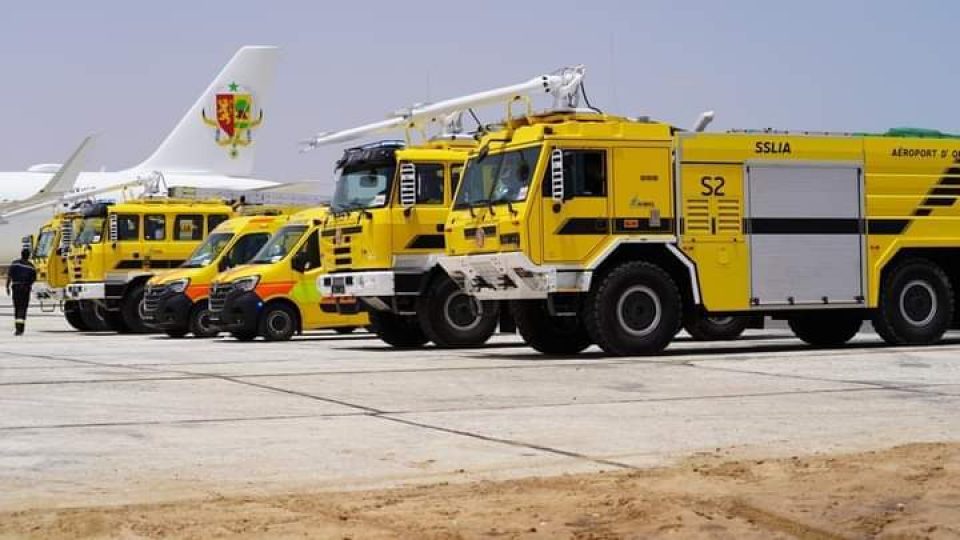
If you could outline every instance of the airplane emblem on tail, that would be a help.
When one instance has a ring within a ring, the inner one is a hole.
[[[214,139],[219,146],[229,147],[230,156],[234,158],[239,155],[238,148],[249,146],[253,142],[252,131],[262,123],[263,117],[263,111],[256,106],[253,94],[250,90],[233,82],[214,95],[216,118],[212,119],[207,116],[205,106],[201,111],[202,119],[205,124],[216,129]]]

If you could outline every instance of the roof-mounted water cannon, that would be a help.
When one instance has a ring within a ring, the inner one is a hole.
[[[704,111],[698,118],[692,129],[693,132],[703,132],[706,128],[714,119],[714,111]]]
[[[554,72],[536,77],[524,82],[428,104],[419,104],[396,112],[394,116],[385,120],[336,132],[322,132],[312,138],[301,141],[301,151],[306,152],[323,145],[345,142],[369,135],[403,129],[409,141],[410,131],[416,129],[423,130],[433,122],[443,126],[443,136],[455,135],[462,138],[462,112],[479,107],[497,104],[507,104],[507,118],[511,116],[511,105],[517,101],[524,101],[528,107],[528,114],[532,112],[531,98],[540,95],[549,95],[554,99],[549,111],[568,112],[580,111],[580,101],[583,94],[582,85],[585,69],[583,64],[560,69]]]

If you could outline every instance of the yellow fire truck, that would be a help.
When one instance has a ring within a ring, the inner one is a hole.
[[[199,201],[160,197],[116,203],[103,202],[90,205],[82,211],[82,225],[71,246],[68,258],[70,282],[66,287],[65,296],[68,301],[94,302],[105,309],[104,316],[110,329],[121,332],[143,333],[151,329],[142,321],[144,293],[146,281],[157,271],[175,268],[185,261],[189,255],[217,225],[233,216],[233,208],[219,199]]]
[[[332,329],[340,333],[348,333],[368,324],[367,315],[354,309],[353,313],[336,313],[320,308],[325,301],[317,292],[316,281],[324,271],[320,250],[320,228],[329,211],[326,207],[317,207],[294,214],[286,224],[277,231],[247,264],[228,270],[216,276],[211,285],[209,304],[211,322],[216,328],[230,332],[237,340],[248,341],[260,336],[269,341],[289,340],[293,335],[309,329]],[[341,310],[346,311],[346,306],[341,304]]]
[[[446,118],[443,133],[413,147],[397,141],[385,141],[347,149],[337,164],[338,176],[330,215],[323,221],[321,244],[326,272],[316,281],[320,294],[335,301],[325,305],[332,310],[345,301],[352,311],[358,298],[368,311],[372,328],[383,341],[396,347],[417,347],[431,340],[440,347],[473,346],[486,342],[496,329],[499,319],[499,304],[495,302],[478,303],[449,279],[436,263],[436,257],[443,252],[443,224],[467,154],[476,144],[475,138],[463,133],[459,113]],[[371,133],[381,133],[392,128],[403,128],[408,132],[434,119],[409,113],[393,119],[333,133],[324,133],[308,142],[311,147],[350,140]],[[443,296],[438,310],[425,309],[424,290]]]
[[[211,282],[219,273],[247,262],[260,250],[274,232],[287,223],[291,214],[321,203],[325,198],[307,193],[246,192],[242,194],[245,206],[240,209],[240,216],[227,220],[216,227],[179,268],[153,277],[147,282],[143,316],[146,323],[176,338],[183,337],[189,333],[197,337],[215,337],[220,330],[211,323],[208,302]],[[210,189],[191,189],[189,195],[193,197],[235,199],[239,192]],[[183,196],[174,190],[174,196]]]
[[[768,315],[785,319],[798,337],[815,346],[834,346],[850,340],[868,319],[882,338],[890,344],[929,344],[938,341],[954,321],[956,280],[960,272],[960,229],[956,229],[960,191],[960,140],[937,132],[898,130],[879,135],[765,131],[720,133],[702,133],[703,121],[691,132],[647,119],[627,119],[581,108],[583,68],[562,71],[566,84],[549,112],[508,119],[504,129],[485,136],[469,160],[445,227],[446,253],[439,262],[464,289],[480,299],[509,299],[520,332],[531,346],[546,353],[576,353],[593,343],[613,355],[654,354],[670,344],[687,312],[703,316]]]

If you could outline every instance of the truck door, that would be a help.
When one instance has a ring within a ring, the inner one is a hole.
[[[404,209],[398,196],[393,207],[394,223],[404,225],[392,227],[393,244],[398,252],[410,252],[415,253],[421,250],[439,251],[443,249],[444,243],[442,227],[447,213],[445,177],[449,170],[441,163],[419,163],[401,162],[398,168],[398,179],[406,171],[413,171],[415,179],[414,206]],[[398,192],[403,187],[398,185]]]
[[[562,163],[564,194],[563,202],[555,201],[552,196],[553,169],[550,162],[560,155],[547,149],[545,172],[542,184],[541,208],[543,237],[542,254],[544,263],[577,262],[590,258],[610,233],[610,215],[608,205],[608,179],[610,163],[609,151],[602,148],[582,148],[558,147],[562,152]]]
[[[112,214],[109,218],[108,227],[113,228],[115,225],[115,232],[111,231],[107,238],[116,237],[112,243],[114,266],[107,271],[115,269],[121,271],[140,270],[144,264],[144,246],[141,236],[141,216],[137,214]]]

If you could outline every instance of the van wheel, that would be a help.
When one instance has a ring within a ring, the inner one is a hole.
[[[351,334],[355,332],[357,328],[353,326],[349,326],[345,327],[340,327],[334,328],[335,333],[342,335],[346,335]]]
[[[257,336],[256,332],[242,331],[237,331],[235,332],[231,332],[231,336],[238,341],[245,342],[253,341]]]
[[[121,302],[120,312],[126,333],[134,333],[141,334],[151,332],[151,328],[145,324],[142,317],[144,313],[144,287],[141,283],[129,289]]]
[[[659,353],[668,345],[680,328],[682,305],[681,297],[676,284],[669,275],[658,266],[644,262],[636,261],[623,264],[613,269],[602,278],[595,289],[587,297],[584,308],[585,322],[589,335],[606,353],[614,355],[647,355]]]
[[[788,325],[797,337],[806,343],[815,347],[833,347],[843,345],[855,336],[862,326],[863,318],[860,313],[842,312],[828,312],[823,312],[797,315],[788,319]]]
[[[873,326],[884,341],[893,345],[927,345],[939,341],[950,326],[953,318],[954,306],[953,291],[948,277],[938,265],[926,259],[911,259],[899,263],[887,273],[881,284],[879,305],[873,320]]]
[[[708,316],[702,313],[694,311],[684,318],[683,327],[692,338],[697,341],[725,341],[737,339],[746,329],[749,323],[749,318],[740,316]]]
[[[421,347],[429,341],[417,322],[417,318],[413,316],[402,316],[386,311],[370,311],[369,316],[373,330],[382,341],[396,348],[414,348]]]
[[[196,304],[191,310],[188,329],[196,338],[212,338],[218,336],[220,332],[218,328],[211,323],[209,307],[207,301],[203,301]]]
[[[81,314],[79,301],[65,301],[63,308],[63,312],[66,320],[70,326],[79,331],[89,331],[89,327],[85,323]]]
[[[491,301],[481,302],[464,292],[454,281],[443,275],[432,282],[425,295],[417,299],[417,320],[425,335],[439,347],[449,348],[477,346],[486,343],[495,331],[499,320],[499,303]]]
[[[258,333],[268,341],[285,341],[290,340],[297,330],[297,314],[289,307],[282,304],[274,304],[267,306],[260,318],[259,331]]]
[[[171,338],[178,339],[184,338],[188,332],[186,329],[180,328],[172,328],[168,329],[163,330],[167,336]]]
[[[79,305],[80,315],[89,331],[105,331],[112,330],[107,320],[107,311],[102,304],[92,301],[79,301]]]
[[[510,310],[518,332],[527,344],[541,353],[556,355],[569,355],[578,353],[590,346],[592,342],[579,317],[562,316],[550,316],[545,300],[522,300],[510,302]]]

